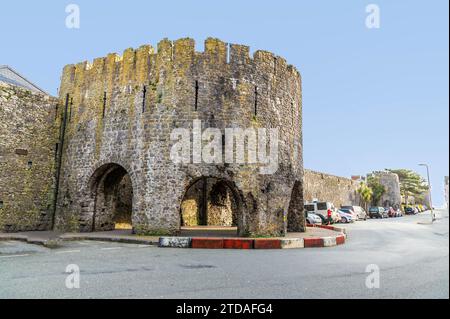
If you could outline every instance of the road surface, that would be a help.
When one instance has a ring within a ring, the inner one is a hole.
[[[449,298],[449,226],[448,211],[440,210],[438,214],[439,220],[432,225],[418,223],[429,221],[429,213],[392,219],[361,221],[347,226],[350,237],[345,245],[337,247],[262,251],[165,249],[139,245],[82,241],[64,243],[63,247],[52,249],[16,242],[0,242],[0,298],[234,298],[440,298]],[[66,287],[66,267],[73,264],[80,268],[80,289],[70,289]],[[376,272],[379,268],[379,288],[376,288]],[[369,277],[370,288],[366,285]]]

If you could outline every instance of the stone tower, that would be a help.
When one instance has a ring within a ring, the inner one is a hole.
[[[257,51],[250,58],[249,47],[240,45],[229,45],[217,39],[206,39],[204,52],[196,52],[194,40],[187,38],[172,42],[166,39],[159,42],[156,52],[150,45],[125,50],[122,56],[110,53],[107,57],[64,67],[62,76],[58,120],[62,147],[56,216],[56,228],[62,230],[88,231],[113,229],[118,224],[130,224],[137,234],[177,234],[182,225],[238,226],[239,235],[283,235],[287,230],[304,231],[303,200],[302,113],[301,78],[299,72],[282,58],[265,51]],[[194,120],[201,121],[201,129],[216,128],[224,132],[227,127],[247,129],[270,128],[279,130],[278,157],[278,169],[271,174],[260,174],[260,164],[248,163],[174,163],[170,155],[174,142],[170,139],[174,129],[194,129]]]
[[[385,187],[385,192],[381,198],[379,204],[385,207],[389,207],[400,208],[402,200],[401,199],[400,184],[398,175],[394,173],[387,171],[377,171],[372,173],[373,175],[378,177],[380,184]]]

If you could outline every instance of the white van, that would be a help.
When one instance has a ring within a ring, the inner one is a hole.
[[[334,223],[339,222],[341,218],[339,214],[334,206],[332,202],[325,202],[316,201],[308,203],[307,202],[304,206],[305,212],[310,212],[320,216],[322,218],[322,222],[323,224]]]

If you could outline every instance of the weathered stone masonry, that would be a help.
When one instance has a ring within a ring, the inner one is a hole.
[[[86,62],[64,67],[60,92],[60,104],[69,96],[68,119],[62,161],[60,186],[56,216],[56,228],[62,230],[88,231],[113,229],[115,218],[111,212],[117,205],[117,198],[123,179],[129,177],[132,196],[131,222],[135,231],[140,234],[178,233],[181,223],[181,205],[188,189],[201,178],[211,178],[221,183],[216,189],[227,189],[227,195],[215,199],[217,206],[226,205],[233,197],[234,213],[240,235],[282,235],[287,230],[300,231],[304,229],[303,206],[302,111],[301,78],[299,72],[282,58],[265,51],[258,51],[250,58],[248,46],[226,44],[218,39],[206,39],[204,52],[195,52],[193,39],[182,39],[175,41],[163,40],[158,45],[156,54],[151,46],[143,46],[136,50],[128,49],[120,56],[113,54],[94,60],[92,65]],[[170,134],[174,128],[192,128],[194,118],[201,120],[204,128],[213,127],[223,130],[230,127],[251,128],[278,128],[280,137],[279,150],[279,170],[273,175],[261,175],[257,165],[225,164],[174,164],[169,157],[171,145]],[[64,110],[60,107],[58,121],[60,125]]]
[[[402,203],[401,197],[399,177],[397,174],[387,171],[377,171],[372,173],[375,176],[379,178],[380,184],[384,186],[385,192],[382,196],[378,205],[382,205],[384,207],[389,207],[400,208]]]
[[[357,190],[359,186],[359,183],[350,179],[313,171],[309,170],[305,170],[304,177],[304,199],[306,203],[315,199],[322,201],[326,201],[331,202],[338,208],[344,205],[360,205],[359,195],[358,195]]]
[[[55,110],[58,100],[49,96],[32,92],[26,89],[0,82],[0,231],[9,232],[35,230],[47,230],[51,227],[54,187],[53,189],[56,139],[54,139],[55,131]]]

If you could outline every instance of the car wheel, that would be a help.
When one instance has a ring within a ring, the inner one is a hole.
[[[348,222],[346,218],[344,216],[341,220],[341,223],[347,223]]]
[[[321,215],[319,215],[320,218],[322,222],[322,225],[327,225],[327,222],[325,218]]]

